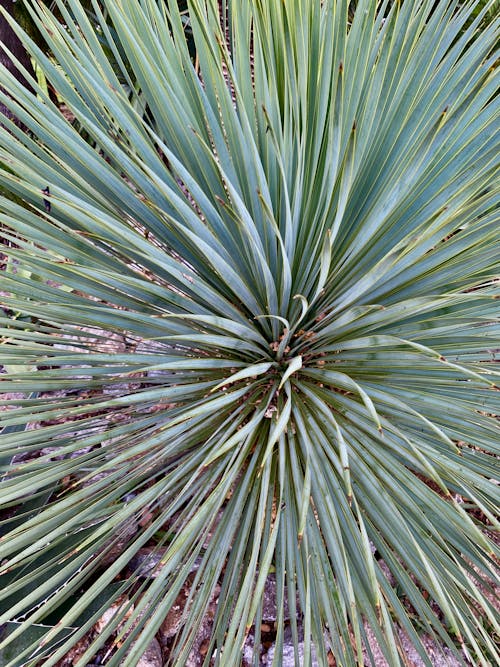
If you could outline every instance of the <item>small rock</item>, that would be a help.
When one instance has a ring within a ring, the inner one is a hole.
[[[167,550],[166,548],[159,548],[155,549],[150,547],[146,547],[139,549],[129,562],[128,569],[132,572],[141,577],[148,578],[155,578],[159,575],[159,570],[158,566],[162,558],[165,554]]]
[[[452,653],[447,647],[439,645],[428,635],[423,635],[420,638],[429,657],[433,667],[460,667],[461,663],[454,657]],[[403,630],[399,629],[398,633],[406,660],[408,665],[412,667],[425,667],[425,664],[410,640],[408,636]],[[369,644],[377,667],[389,667],[389,663],[384,656],[373,632],[369,625],[365,623],[365,629]],[[363,655],[368,665],[369,663],[367,651],[363,650]]]
[[[296,663],[294,645],[290,628],[286,628],[284,633],[283,650],[278,664],[282,667],[295,667]],[[261,667],[272,667],[275,651],[275,647],[273,644],[262,658],[261,663]],[[297,646],[298,652],[298,665],[304,665],[304,642],[300,641]],[[311,667],[320,667],[313,644],[311,647],[311,659],[310,663]]]
[[[456,658],[448,647],[438,645],[429,635],[425,635],[420,638],[431,661],[433,667],[460,667],[461,663]],[[399,630],[399,636],[407,659],[413,667],[426,667],[424,662],[412,644],[408,636],[401,630]]]
[[[253,634],[249,633],[246,638],[243,651],[242,662],[242,667],[251,667],[253,664],[253,660],[255,644],[255,639]],[[262,651],[262,644],[260,647]]]
[[[262,617],[263,621],[269,621],[274,622],[277,618],[276,593],[276,580],[275,575],[269,575],[267,578],[263,593],[262,604],[263,604],[262,613]],[[289,619],[288,606],[287,600],[285,595],[285,607],[284,611],[285,615],[285,619]]]
[[[185,667],[201,667],[205,660],[210,643],[213,621],[213,614],[211,615],[206,614],[199,630],[193,647],[189,655],[185,664]]]
[[[214,617],[216,613],[218,598],[220,591],[220,587],[216,586],[209,603],[194,642],[193,647],[185,663],[185,667],[198,667],[202,665],[205,659],[212,631]],[[185,609],[190,592],[191,583],[186,583],[181,590],[173,606],[169,611],[158,632],[158,637],[162,646],[167,650],[170,639],[178,633],[182,628],[186,620]]]
[[[374,663],[378,667],[389,667],[381,648],[371,627],[365,622],[364,627],[370,650],[373,657]],[[368,653],[364,647],[363,649],[363,657],[366,664],[371,664]]]
[[[184,613],[186,603],[189,596],[190,584],[185,584],[182,588],[175,601],[166,616],[160,627],[158,634],[162,646],[166,645],[169,639],[176,635],[183,625],[185,620]]]
[[[102,615],[95,624],[93,629],[99,634],[103,632],[103,631],[117,613],[124,616],[118,628],[118,631],[124,623],[128,620],[133,611],[133,607],[129,607],[129,599],[125,596],[120,596]]]
[[[119,614],[123,616],[114,634],[120,631],[129,618],[133,611],[133,607],[129,607],[129,599],[125,596],[119,596],[114,602],[102,615],[95,624],[74,646],[70,648],[67,654],[55,664],[55,667],[71,667],[78,663],[81,657],[88,649],[97,636],[105,630],[116,614]],[[91,662],[87,667],[91,667]]]
[[[295,658],[295,651],[293,643],[284,642],[281,658],[278,664],[282,667],[295,667],[296,663]],[[274,646],[271,647],[263,658],[261,664],[264,667],[272,667],[274,656]],[[299,641],[298,648],[298,665],[304,665],[304,643]],[[320,667],[320,666],[315,654],[314,647],[312,647],[311,654],[311,659],[310,663],[311,667]]]
[[[146,651],[142,656],[136,666],[137,667],[163,667],[163,659],[161,647],[157,639],[153,639],[149,645]]]
[[[277,619],[276,592],[277,587],[275,574],[270,574],[267,578],[263,593],[263,601],[262,620],[265,622],[275,622]],[[285,586],[284,599],[284,620],[290,620],[290,615],[288,600],[287,590]],[[297,607],[299,607],[299,598],[297,593]]]

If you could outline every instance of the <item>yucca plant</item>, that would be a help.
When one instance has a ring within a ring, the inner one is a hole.
[[[0,464],[0,622],[3,665],[56,665],[83,637],[84,647],[72,664],[83,667],[99,654],[107,665],[136,665],[181,591],[186,591],[183,621],[164,662],[184,666],[208,608],[217,602],[205,664],[239,665],[247,634],[253,633],[254,665],[258,665],[263,594],[273,574],[276,602],[274,666],[282,664],[285,627],[309,666],[314,651],[319,665],[374,663],[373,636],[390,666],[405,664],[403,643],[409,640],[427,666],[433,664],[421,638],[428,634],[462,664],[490,665],[496,662],[494,582],[499,545],[495,542],[499,403],[495,366],[498,252],[498,106],[495,44],[498,19],[477,33],[489,6],[477,15],[478,3],[452,0],[393,3],[361,0],[350,18],[348,0],[227,0],[190,0],[187,7],[197,53],[193,64],[176,0],[107,0],[92,4],[98,23],[91,23],[77,0],[57,3],[63,24],[42,3],[29,6],[54,58],[23,36],[30,53],[77,122],[60,112],[34,80],[35,96],[4,69],[0,74],[1,98],[28,132],[5,118],[0,137],[1,185],[10,194],[1,200],[2,235],[7,242],[3,289]],[[159,555],[154,577],[147,577],[133,558],[144,545]],[[119,82],[128,80],[148,106],[143,116]],[[94,625],[111,606],[121,609],[96,634]]]

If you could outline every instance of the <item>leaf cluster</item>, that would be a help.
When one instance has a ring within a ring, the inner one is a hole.
[[[498,345],[498,106],[495,44],[499,20],[492,20],[475,39],[488,7],[475,15],[479,2],[359,2],[352,18],[347,0],[230,1],[190,0],[187,7],[198,60],[193,64],[183,17],[175,0],[104,0],[91,22],[78,0],[57,3],[62,22],[43,4],[28,5],[57,63],[17,28],[36,62],[77,120],[79,131],[33,80],[34,96],[2,68],[0,98],[30,132],[7,120],[0,129],[0,184],[26,203],[2,197],[0,209],[12,270],[1,275],[6,313],[0,320],[3,401],[0,441],[0,623],[5,624],[0,647],[6,665],[56,665],[116,601],[126,602],[74,663],[82,667],[103,650],[108,665],[135,665],[188,581],[185,624],[169,648],[168,664],[184,665],[212,600],[219,598],[205,664],[240,665],[244,642],[252,627],[257,665],[264,592],[271,572],[276,580],[276,666],[282,653],[286,628],[310,665],[312,644],[321,666],[332,656],[344,666],[375,662],[368,639],[372,633],[390,666],[404,664],[401,629],[427,665],[432,663],[420,635],[428,634],[460,661],[486,665],[499,658],[492,631],[497,621],[492,596],[498,547],[491,535],[497,525],[498,390],[495,350]],[[154,579],[128,566],[141,547],[153,544],[161,557]],[[132,103],[123,81],[140,94],[148,114]]]

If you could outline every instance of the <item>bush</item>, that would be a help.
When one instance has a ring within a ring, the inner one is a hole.
[[[91,22],[77,0],[57,3],[63,24],[42,3],[30,6],[54,59],[23,37],[37,64],[65,102],[64,115],[34,80],[35,96],[5,71],[0,72],[1,98],[29,132],[6,119],[0,135],[1,184],[26,204],[2,198],[0,220],[11,248],[2,278],[6,311],[1,323],[4,395],[0,441],[2,655],[6,665],[56,665],[76,645],[83,647],[72,663],[82,667],[107,650],[106,665],[136,665],[181,591],[186,590],[185,622],[170,646],[166,663],[184,665],[209,606],[218,598],[205,664],[239,665],[245,638],[254,627],[257,665],[263,597],[271,572],[276,580],[276,661],[279,665],[285,626],[290,625],[295,647],[303,640],[306,665],[313,642],[321,666],[333,655],[342,667],[372,661],[366,635],[373,634],[390,665],[402,665],[402,630],[427,664],[431,665],[421,634],[431,635],[462,663],[492,664],[498,656],[494,641],[495,611],[491,596],[498,547],[493,538],[497,500],[498,400],[495,372],[498,216],[495,170],[498,166],[498,102],[494,47],[499,21],[492,21],[475,40],[487,8],[476,16],[477,1],[358,2],[352,21],[343,0],[227,1],[221,14],[216,0],[189,2],[189,19],[198,57],[193,65],[176,1],[106,0]],[[146,545],[160,557],[155,577],[145,577],[134,557]],[[95,625],[109,607],[119,610],[97,634]],[[129,101],[132,87],[146,109]],[[285,599],[292,619],[283,618]]]

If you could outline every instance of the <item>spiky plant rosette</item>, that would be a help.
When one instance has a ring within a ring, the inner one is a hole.
[[[429,635],[459,661],[487,665],[499,657],[494,642],[495,523],[499,404],[494,364],[498,225],[498,103],[494,48],[498,19],[476,35],[487,9],[477,15],[477,2],[359,2],[351,22],[346,0],[230,1],[192,0],[187,4],[197,61],[190,56],[182,18],[175,0],[107,0],[94,4],[91,22],[77,0],[56,2],[63,24],[41,3],[29,7],[51,50],[51,57],[23,36],[37,66],[65,103],[65,114],[48,99],[45,87],[33,81],[34,95],[1,70],[2,99],[27,131],[5,118],[0,136],[1,184],[11,195],[1,198],[2,235],[9,243],[2,283],[6,313],[2,318],[1,532],[0,648],[6,665],[54,665],[84,638],[73,664],[82,667],[102,650],[108,665],[136,665],[182,590],[187,590],[182,622],[165,660],[183,666],[209,607],[217,602],[205,664],[238,665],[250,631],[258,663],[264,594],[271,575],[275,583],[275,666],[281,663],[286,627],[308,665],[313,644],[320,665],[374,663],[373,638],[391,666],[403,664],[403,637],[432,665],[421,636]],[[157,554],[154,578],[130,563],[143,546]],[[94,625],[112,605],[115,612],[96,634]],[[132,88],[142,98],[144,114],[129,99]]]

